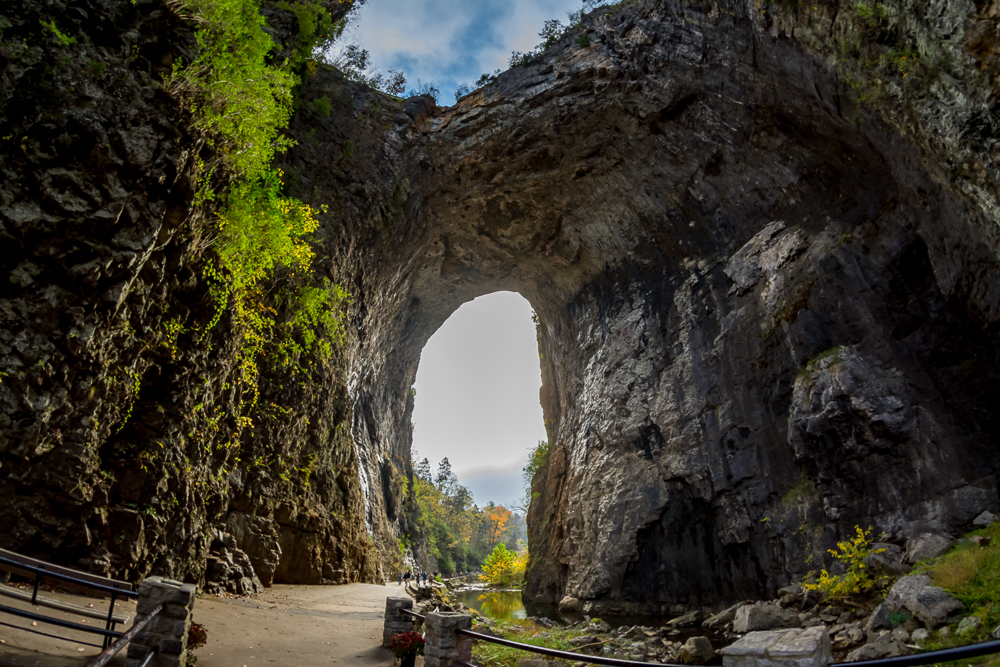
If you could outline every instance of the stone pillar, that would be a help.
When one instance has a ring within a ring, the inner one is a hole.
[[[733,644],[721,650],[724,667],[827,667],[832,661],[830,637],[826,626],[816,626],[804,630],[798,629],[750,632]]]
[[[471,629],[472,619],[470,615],[454,612],[431,612],[426,615],[425,622],[425,631],[424,664],[428,667],[453,667],[455,660],[470,662],[471,658],[472,639],[468,637],[457,635],[456,630],[461,629]]]
[[[126,667],[135,667],[141,664],[151,647],[158,647],[159,651],[150,663],[150,667],[188,667],[187,640],[196,593],[196,586],[154,576],[145,579],[140,585],[135,620],[136,624],[162,603],[166,606],[146,627],[133,638],[128,647]]]
[[[412,611],[413,605],[413,600],[408,597],[388,597],[386,603],[382,647],[387,649],[390,638],[394,635],[412,631],[414,618],[407,614],[402,613],[403,608]]]

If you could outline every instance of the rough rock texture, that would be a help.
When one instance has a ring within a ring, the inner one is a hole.
[[[912,93],[893,127],[872,114],[890,107],[888,97],[859,107],[826,53],[844,31],[860,34],[847,5],[839,15],[829,2],[795,16],[743,2],[636,2],[616,11],[598,11],[536,62],[513,70],[448,109],[416,97],[399,106],[321,69],[302,94],[309,101],[326,95],[335,105],[328,119],[299,117],[293,130],[300,143],[284,161],[298,195],[332,207],[324,228],[335,274],[354,294],[358,336],[351,349],[350,391],[370,519],[379,535],[392,534],[408,443],[408,394],[423,343],[462,302],[495,290],[517,290],[538,313],[543,406],[552,448],[529,518],[532,557],[525,595],[538,601],[579,600],[584,611],[661,611],[666,604],[756,597],[803,572],[856,525],[874,525],[896,541],[920,528],[948,533],[996,504],[996,321],[1000,313],[998,282],[993,94],[976,88],[994,72],[992,55],[981,61],[963,51],[961,28],[978,20],[937,3],[933,8],[958,22],[940,40],[956,57],[947,73],[919,75],[928,89]],[[979,147],[983,169],[956,170],[945,147],[958,138]],[[941,17],[914,5],[913,34],[929,40]],[[934,93],[941,79],[969,92],[963,98]],[[803,25],[813,31],[801,44],[792,39]]]
[[[205,335],[215,311],[202,276],[211,259],[211,209],[192,209],[195,158],[212,159],[212,152],[188,131],[188,113],[162,88],[162,78],[177,57],[190,58],[196,45],[191,28],[160,2],[95,0],[15,0],[0,6],[0,278],[0,505],[1,545],[24,553],[133,580],[151,573],[201,582],[208,566],[212,527],[231,533],[263,582],[320,583],[325,580],[376,580],[379,562],[363,521],[363,497],[351,438],[343,358],[298,377],[264,366],[259,410],[251,412],[236,387],[241,374],[227,317]],[[253,579],[245,562],[237,579]]]
[[[241,466],[216,447],[203,459],[204,408],[227,407],[224,336],[210,353],[185,350],[183,363],[140,346],[172,313],[128,320],[137,334],[111,334],[114,317],[172,303],[173,289],[205,294],[194,269],[169,265],[140,282],[131,279],[167,240],[159,226],[131,244],[138,258],[88,249],[73,261],[45,248],[55,229],[95,224],[73,209],[105,171],[80,168],[84,186],[7,139],[3,167],[39,194],[26,199],[4,184],[3,223],[28,260],[4,260],[15,293],[5,334],[5,394],[4,492],[39,511],[19,513],[10,545],[85,555],[126,525],[138,552],[110,549],[122,564],[156,555],[161,570],[189,572],[209,545],[197,532],[208,521],[225,524],[255,564],[277,580],[318,581],[375,577],[377,566],[371,535],[384,567],[399,559],[394,537],[411,529],[412,501],[401,496],[409,469],[411,386],[426,339],[465,301],[497,289],[520,291],[538,312],[543,406],[551,447],[529,515],[531,558],[525,595],[540,602],[578,599],[584,611],[660,611],[667,605],[763,597],[819,561],[855,525],[874,525],[894,540],[921,532],[948,533],[997,505],[997,321],[1000,316],[997,182],[996,47],[984,26],[996,19],[996,3],[891,2],[895,24],[870,27],[846,1],[804,5],[736,0],[636,0],[614,10],[599,9],[540,58],[444,109],[425,96],[398,103],[321,67],[304,82],[291,132],[299,144],[282,159],[290,192],[310,203],[328,205],[320,235],[322,271],[351,291],[350,341],[339,363],[299,385],[277,375],[264,378],[278,417],[242,440]],[[838,48],[845,38],[901,49],[916,43],[927,63],[910,72],[867,76],[860,60]],[[72,336],[65,328],[70,267],[97,260],[89,304]],[[210,492],[170,466],[189,456],[199,470],[226,469]],[[88,334],[107,352],[61,357],[14,347],[20,330],[27,341],[65,356]],[[127,368],[140,377],[132,418],[114,435],[135,392],[122,383]],[[104,223],[102,245],[141,228]],[[127,192],[147,192],[161,182],[146,166],[144,180]],[[87,512],[113,506],[116,520],[101,523]],[[144,451],[154,455],[154,474],[138,473]],[[95,438],[81,436],[80,419],[91,414]],[[110,500],[94,503],[88,494],[108,486]],[[180,318],[194,330],[203,308]],[[34,235],[9,231],[25,220]],[[114,482],[100,481],[114,458]]]
[[[764,631],[785,628],[797,627],[799,623],[799,616],[797,612],[791,609],[786,609],[775,603],[763,602],[757,602],[752,604],[739,607],[736,611],[733,623],[733,632],[740,634],[756,631]]]
[[[951,614],[963,608],[963,604],[941,588],[932,585],[929,575],[909,575],[898,580],[893,586],[884,600],[866,622],[865,630],[869,632],[881,628],[887,628],[893,626],[889,621],[889,614],[894,614],[906,610],[930,628],[938,627]]]

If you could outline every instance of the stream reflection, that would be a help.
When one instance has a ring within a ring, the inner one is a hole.
[[[476,611],[489,618],[504,622],[517,619],[524,619],[527,615],[521,597],[521,591],[499,591],[465,590],[453,592],[452,596]]]

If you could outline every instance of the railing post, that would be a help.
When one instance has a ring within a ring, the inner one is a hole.
[[[413,627],[413,617],[403,613],[404,609],[412,610],[414,601],[410,598],[394,597],[388,597],[386,603],[382,647],[387,648],[390,639],[393,635],[412,631]]]
[[[165,609],[133,638],[128,648],[126,667],[139,667],[151,649],[158,649],[158,653],[150,663],[150,667],[188,667],[188,656],[186,645],[196,593],[196,586],[153,576],[145,579],[140,585],[136,613],[136,623],[163,603]]]
[[[471,661],[471,652],[472,638],[456,634],[459,629],[470,630],[472,623],[471,615],[454,612],[431,612],[426,615],[424,623],[425,627],[425,633],[424,662],[427,667],[453,667],[455,661]]]
[[[798,629],[750,632],[733,644],[721,650],[724,667],[827,667],[832,661],[830,637],[826,626],[816,626],[804,630]]]

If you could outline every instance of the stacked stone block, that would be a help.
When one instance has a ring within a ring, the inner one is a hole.
[[[826,626],[816,626],[805,630],[797,629],[750,632],[733,644],[721,650],[724,667],[826,667],[832,662],[831,641]]]
[[[414,601],[410,598],[394,597],[388,597],[386,603],[386,607],[384,619],[384,627],[382,644],[383,648],[388,648],[389,639],[394,635],[412,631],[413,627],[413,617],[403,613],[404,609],[412,611]]]
[[[150,663],[150,667],[188,667],[187,639],[197,588],[192,584],[186,584],[152,575],[140,584],[135,621],[139,622],[163,603],[164,608],[145,628],[132,639],[128,648],[126,667],[136,667],[141,664],[150,649],[156,647],[159,651]]]
[[[424,664],[428,667],[453,667],[455,661],[471,661],[472,642],[471,638],[455,634],[460,629],[471,629],[472,619],[470,615],[454,612],[431,612],[426,615],[425,622],[425,631]]]

